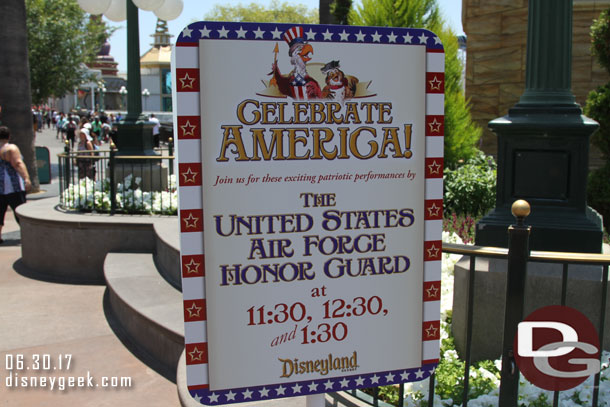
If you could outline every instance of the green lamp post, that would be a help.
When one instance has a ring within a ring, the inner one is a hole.
[[[153,148],[152,123],[148,122],[148,118],[142,114],[142,95],[140,69],[139,31],[138,8],[145,10],[154,11],[156,16],[166,21],[177,18],[181,13],[183,6],[182,0],[78,0],[80,7],[91,14],[103,14],[112,21],[120,21],[127,20],[127,95],[127,113],[123,121],[119,123],[117,144],[118,150],[117,155],[155,155]]]
[[[477,224],[475,242],[479,245],[507,247],[507,227],[514,222],[510,207],[516,199],[526,199],[532,208],[527,221],[532,226],[530,249],[537,250],[584,252],[602,252],[602,232],[601,217],[586,204],[586,188],[588,169],[589,137],[599,127],[596,122],[584,116],[571,91],[572,31],[572,0],[529,0],[526,79],[526,88],[518,103],[505,116],[491,121],[488,126],[498,136],[497,206]]]

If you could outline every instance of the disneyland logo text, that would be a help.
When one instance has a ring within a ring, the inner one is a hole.
[[[355,350],[351,356],[335,357],[331,353],[324,359],[301,361],[297,358],[293,359],[278,359],[282,364],[281,370],[282,370],[281,378],[288,378],[294,375],[318,373],[323,376],[334,370],[344,372],[354,371],[359,367],[357,361],[357,353]]]

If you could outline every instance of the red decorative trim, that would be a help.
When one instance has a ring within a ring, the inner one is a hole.
[[[440,339],[440,321],[427,321],[423,322],[422,331],[422,341],[436,340]]]
[[[426,157],[425,162],[425,178],[443,178],[444,159],[440,157],[430,158]]]
[[[439,94],[444,94],[444,72],[426,72],[426,93]]]
[[[207,384],[203,384],[201,385],[197,385],[189,386],[187,387],[189,391],[200,390],[204,389],[208,389],[209,387],[209,385]]]
[[[184,278],[195,277],[205,277],[205,262],[204,255],[183,255],[181,261],[182,275]]]
[[[443,220],[443,199],[439,199],[435,200],[425,200],[425,207],[424,220]]]
[[[197,47],[199,46],[199,42],[198,41],[196,42],[178,42],[177,41],[176,46],[185,47]]]
[[[177,92],[200,92],[199,77],[199,69],[195,68],[176,68],[176,86]]]
[[[206,307],[206,299],[197,299],[195,300],[184,300],[184,321],[187,322],[199,321],[203,321],[207,320]]]
[[[426,121],[425,136],[444,136],[444,122],[445,120],[444,115],[426,115]]]
[[[203,209],[194,209],[192,210],[180,210],[180,224],[182,233],[191,232],[203,232]]]
[[[178,116],[177,120],[178,136],[178,140],[187,139],[201,139],[201,131],[200,116]]]
[[[202,186],[202,166],[200,162],[199,163],[179,163],[179,186]]]
[[[439,359],[429,359],[425,360],[422,360],[422,366],[423,366],[431,364],[437,364],[439,363]],[[189,388],[190,390],[190,387]]]
[[[442,250],[442,240],[436,241],[424,241],[424,261],[434,261],[441,260]]]
[[[194,343],[185,345],[186,361],[187,365],[201,364],[208,363],[208,354],[207,343]]]
[[[441,281],[430,281],[424,282],[423,293],[423,302],[434,301],[439,301],[441,298]]]

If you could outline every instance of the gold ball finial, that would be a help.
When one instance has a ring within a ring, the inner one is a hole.
[[[173,137],[169,137],[168,141],[170,142],[168,143],[173,143]]]
[[[512,205],[511,210],[512,214],[517,218],[525,218],[531,213],[531,209],[529,204],[527,201],[523,200],[519,199],[521,200],[516,200]]]
[[[112,142],[110,143],[110,147],[112,150],[116,149],[116,145]]]
[[[64,142],[64,143],[66,146],[69,145],[70,141],[66,139]]]

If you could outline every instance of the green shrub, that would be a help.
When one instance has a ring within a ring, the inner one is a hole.
[[[474,216],[478,216],[486,213],[495,206],[496,184],[496,171],[497,167],[495,162],[491,156],[486,156],[481,152],[477,155],[455,170],[445,169],[444,182],[444,198],[445,214],[450,215],[454,213]]]

